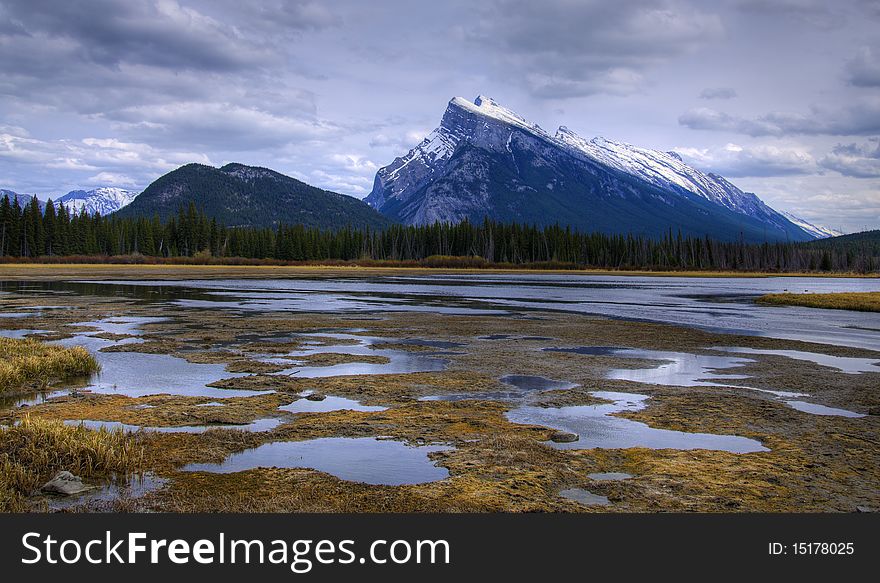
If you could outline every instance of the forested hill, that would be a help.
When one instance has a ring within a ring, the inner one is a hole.
[[[153,217],[157,215],[163,222],[176,215],[181,208],[187,209],[192,202],[201,213],[222,224],[232,227],[267,227],[282,224],[301,224],[307,227],[335,229],[347,226],[379,228],[388,225],[390,221],[361,201],[352,197],[320,189],[269,169],[229,163],[221,168],[198,164],[188,164],[164,175],[153,182],[130,204],[116,213],[119,218]]]
[[[47,203],[43,211],[35,198],[24,208],[4,197],[0,201],[0,256],[6,261],[147,261],[150,256],[172,261],[223,262],[296,262],[381,261],[401,265],[452,266],[523,266],[535,268],[582,268],[672,270],[730,270],[756,272],[842,272],[875,273],[880,269],[880,246],[868,244],[877,238],[869,234],[836,238],[810,243],[781,242],[753,244],[684,236],[670,231],[662,238],[580,232],[554,225],[545,227],[489,221],[409,226],[395,224],[379,229],[347,227],[332,230],[286,224],[273,227],[227,227],[197,210],[194,202],[163,222],[157,217],[120,218],[115,214],[105,217],[83,213],[72,216],[66,207]]]
[[[864,252],[876,256],[880,256],[880,230],[870,230],[861,232],[813,241],[805,244],[806,246],[817,249],[849,249],[855,252]]]

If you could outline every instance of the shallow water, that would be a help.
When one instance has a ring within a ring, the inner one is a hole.
[[[269,393],[270,391],[227,390],[206,386],[222,379],[246,376],[246,373],[236,373],[226,372],[224,364],[211,364],[191,363],[181,358],[165,354],[146,354],[134,352],[101,352],[106,347],[144,342],[138,337],[142,325],[166,320],[162,318],[139,317],[123,317],[78,323],[74,325],[95,328],[94,332],[78,333],[74,336],[53,343],[66,347],[83,346],[93,354],[101,366],[101,370],[90,377],[86,387],[88,391],[103,394],[112,393],[135,397],[157,394],[166,394],[215,398],[250,396]],[[116,341],[103,339],[94,336],[102,332],[136,336]]]
[[[711,356],[699,354],[646,350],[601,346],[588,346],[571,348],[545,348],[546,351],[608,356],[659,361],[657,366],[647,368],[613,369],[606,374],[607,378],[649,384],[686,387],[707,386],[731,387],[762,392],[774,395],[787,405],[800,411],[820,415],[835,415],[847,417],[861,417],[865,415],[842,409],[813,404],[795,399],[810,396],[804,393],[756,388],[728,383],[724,381],[749,379],[749,375],[721,374],[715,371],[746,365],[755,361],[751,359]],[[836,357],[814,353],[780,350],[755,350],[743,348],[723,348],[718,350],[754,354],[777,354],[803,360],[812,360],[836,368],[844,372],[872,372],[874,359]]]
[[[456,393],[441,395],[434,395],[423,397],[419,400],[426,401],[453,401],[476,400],[521,401],[541,392],[551,390],[566,390],[576,387],[577,384],[566,381],[561,381],[539,376],[521,375],[507,375],[498,380],[512,387],[512,390],[486,391],[467,393]]]
[[[608,347],[577,347],[575,348],[546,348],[545,351],[558,352],[566,352],[591,355],[606,355],[624,358],[662,361],[658,366],[649,368],[616,369],[610,370],[606,378],[650,384],[678,386],[711,386],[724,385],[723,381],[747,379],[747,375],[720,374],[714,371],[721,369],[735,368],[753,362],[749,359],[737,357],[709,356],[700,354]]]
[[[566,390],[578,386],[574,383],[551,379],[540,376],[520,375],[507,375],[500,378],[502,382],[511,385],[524,392],[544,391],[553,390]]]
[[[160,317],[144,317],[127,316],[123,317],[115,317],[98,320],[73,323],[71,326],[80,326],[84,327],[95,328],[97,333],[104,333],[124,335],[140,335],[142,326],[146,324],[165,322],[168,318]]]
[[[622,481],[633,478],[631,474],[620,472],[601,472],[599,473],[592,473],[587,476],[589,478],[596,481]]]
[[[4,329],[0,331],[0,337],[19,339],[25,338],[27,336],[33,334],[42,334],[51,332],[47,330],[33,329],[22,329],[14,330]]]
[[[604,506],[610,504],[609,499],[605,496],[598,495],[581,488],[571,488],[560,491],[559,495],[564,498],[577,502],[584,505],[600,505]]]
[[[143,496],[150,492],[157,490],[166,484],[167,480],[148,473],[138,476],[134,476],[127,480],[119,478],[95,489],[84,492],[82,494],[68,497],[64,496],[44,495],[49,509],[54,510],[62,510],[84,505],[92,505],[110,502],[121,499],[135,499]]]
[[[821,366],[832,368],[848,374],[857,374],[873,372],[880,373],[880,358],[863,358],[832,356],[820,353],[790,350],[759,349],[739,347],[724,347],[716,350],[738,353],[749,354],[778,355],[797,360],[812,362]]]
[[[753,300],[760,295],[787,291],[816,293],[880,291],[880,280],[856,278],[772,277],[751,278],[697,277],[647,277],[563,274],[422,274],[410,276],[257,280],[124,281],[21,284],[7,281],[1,288],[14,291],[30,285],[29,294],[37,290],[68,290],[80,293],[129,295],[146,299],[170,301],[184,307],[261,311],[284,310],[326,312],[370,312],[415,310],[465,314],[500,313],[514,309],[536,308],[595,314],[611,317],[659,322],[779,338],[822,342],[835,345],[868,348],[880,347],[880,314],[796,307],[756,305]]]
[[[132,425],[114,421],[88,420],[65,420],[65,424],[75,426],[81,425],[89,429],[97,430],[102,429],[113,430],[120,429],[127,432],[143,431],[161,433],[202,433],[214,429],[229,429],[253,432],[259,432],[270,431],[285,421],[280,418],[262,418],[247,424],[212,424],[185,426],[168,426],[156,427]]]
[[[76,336],[57,343],[64,346],[84,346],[92,352],[101,366],[101,371],[91,376],[86,388],[91,392],[105,394],[119,394],[135,397],[160,394],[215,398],[250,396],[268,393],[272,391],[230,390],[206,386],[222,379],[246,376],[246,373],[233,373],[225,371],[225,365],[192,363],[180,358],[164,354],[145,354],[133,352],[100,352],[101,348],[114,345],[119,343],[87,336]]]
[[[789,406],[797,410],[815,415],[828,416],[839,416],[851,418],[861,418],[867,415],[839,408],[830,407],[822,405],[799,400],[788,400],[784,402]]]
[[[677,449],[681,450],[704,449],[726,451],[736,453],[749,453],[769,450],[758,441],[740,436],[684,432],[653,428],[644,423],[612,415],[624,411],[638,411],[645,408],[645,401],[650,397],[637,394],[599,391],[590,393],[599,398],[613,401],[607,404],[590,405],[549,408],[530,406],[521,407],[507,412],[506,416],[513,423],[542,426],[577,434],[579,441],[567,443],[552,443],[553,447],[564,449],[620,449],[636,447],[655,449]]]
[[[293,413],[316,413],[348,410],[366,412],[378,412],[387,410],[387,407],[365,405],[355,400],[337,396],[327,395],[323,400],[315,401],[304,398],[299,399],[290,404],[279,407],[279,409],[285,411]]]
[[[448,361],[429,354],[409,352],[404,350],[373,348],[374,346],[389,342],[398,342],[392,339],[344,333],[320,333],[313,335],[316,339],[322,337],[346,341],[354,341],[358,344],[322,345],[311,346],[305,349],[291,352],[287,356],[294,358],[318,354],[334,353],[361,356],[382,356],[388,358],[389,362],[382,364],[377,363],[355,362],[324,366],[293,366],[276,374],[295,375],[299,378],[321,378],[337,376],[395,374],[440,371],[446,368]],[[269,362],[289,364],[290,360],[272,358],[264,360]],[[402,343],[433,342],[427,341],[409,340]],[[459,345],[456,343],[440,342],[439,344]]]
[[[447,469],[436,465],[429,459],[428,454],[452,449],[448,447],[435,445],[412,447],[397,441],[372,438],[345,438],[336,437],[297,441],[273,442],[256,448],[233,454],[221,463],[188,464],[183,471],[201,471],[219,473],[232,473],[260,467],[267,468],[309,468],[329,473],[343,480],[379,485],[397,485],[425,483],[445,479],[449,474]]]

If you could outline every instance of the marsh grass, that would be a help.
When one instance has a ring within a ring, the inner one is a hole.
[[[22,339],[0,338],[0,393],[12,393],[30,385],[38,385],[43,386],[51,382],[68,378],[87,375],[98,371],[100,367],[97,361],[85,348],[79,347],[67,348],[49,345],[34,339]]]
[[[847,292],[843,293],[809,294],[796,294],[790,293],[768,294],[761,297],[756,300],[760,303],[778,305],[790,305],[819,308],[877,312],[880,312],[880,292]]]
[[[17,425],[0,428],[0,512],[24,511],[28,508],[27,496],[59,471],[66,470],[84,478],[107,477],[113,474],[128,474],[143,467],[144,451],[136,436],[127,435],[122,431],[90,430],[80,426],[68,426],[58,421],[48,421],[25,416]]]

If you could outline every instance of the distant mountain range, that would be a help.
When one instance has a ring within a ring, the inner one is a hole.
[[[352,197],[320,189],[269,169],[233,163],[219,168],[198,164],[188,164],[166,174],[154,181],[129,204],[115,214],[120,217],[155,216],[166,219],[177,214],[181,208],[187,209],[191,203],[208,216],[228,226],[274,226],[281,224],[335,229],[347,226],[380,228],[390,224],[389,220],[360,200]]]
[[[119,210],[132,202],[140,193],[124,189],[113,187],[101,187],[90,190],[74,190],[59,198],[56,202],[63,204],[71,213],[80,214],[84,209],[87,214],[93,215],[99,213],[104,216]]]
[[[132,202],[139,193],[115,187],[101,187],[91,190],[74,190],[54,200],[54,204],[63,204],[71,214],[80,214],[84,209],[87,214],[93,215],[97,213],[105,216],[122,208]],[[34,196],[33,194],[23,194],[5,189],[0,189],[0,200],[4,196],[9,196],[11,202],[17,198],[22,207],[30,203]],[[45,209],[46,202],[38,199],[40,203],[41,209]]]
[[[423,142],[376,173],[373,189],[365,201],[390,219],[409,224],[424,224],[439,221],[458,222],[462,220],[480,221],[486,216],[501,221],[565,225],[587,231],[643,234],[656,237],[680,229],[684,234],[734,240],[741,237],[748,241],[783,240],[801,241],[829,235],[833,232],[775,211],[753,194],[744,192],[719,175],[704,173],[685,164],[677,154],[646,149],[601,138],[586,140],[563,126],[553,135],[487,97],[478,96],[473,103],[457,96],[450,101],[440,124]]]

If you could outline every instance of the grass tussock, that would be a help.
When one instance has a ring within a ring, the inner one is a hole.
[[[80,426],[67,426],[60,422],[35,419],[25,416],[18,425],[0,428],[0,512],[24,511],[28,508],[27,497],[59,471],[66,470],[84,478],[107,477],[115,473],[128,473],[141,469],[145,453],[136,438],[121,431],[90,430]]]
[[[22,339],[0,338],[0,393],[11,393],[30,385],[45,385],[51,382],[73,377],[87,375],[99,370],[99,364],[87,350],[81,347],[66,348],[48,345],[35,339]]]
[[[760,303],[778,305],[791,305],[807,307],[875,312],[880,312],[880,292],[848,292],[844,293],[808,294],[781,293],[777,294],[768,294],[760,297],[756,300]]]

